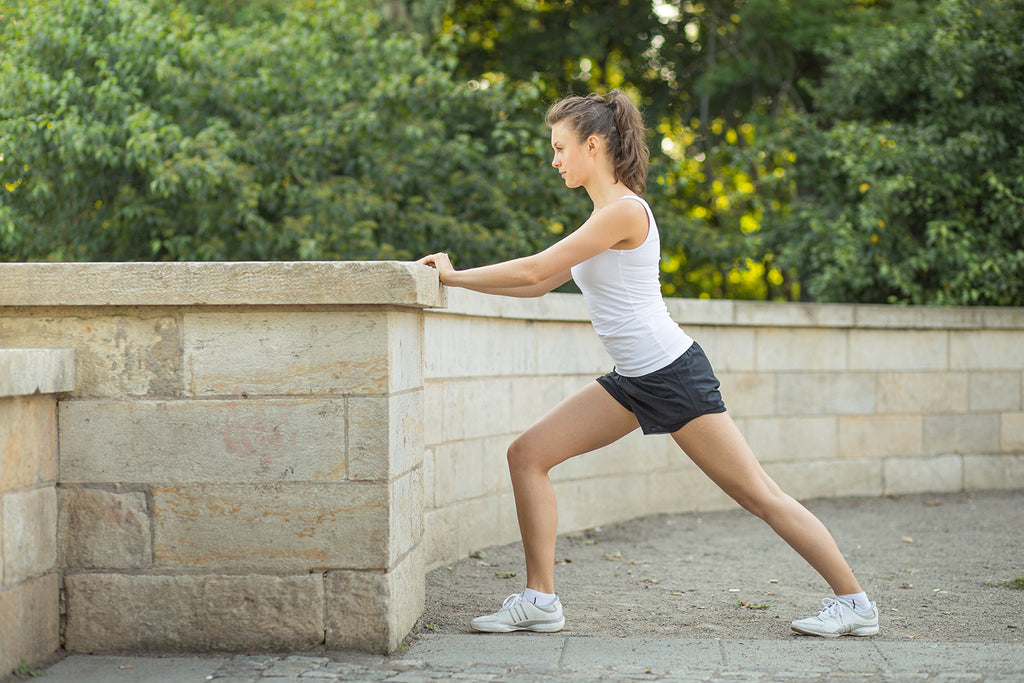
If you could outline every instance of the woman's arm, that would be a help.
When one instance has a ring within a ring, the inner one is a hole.
[[[648,230],[647,211],[636,201],[619,201],[611,204],[594,214],[578,229],[555,244],[536,254],[490,265],[462,270],[454,269],[447,254],[439,253],[424,257],[418,262],[437,268],[442,283],[481,292],[512,295],[538,296],[568,281],[570,268],[609,248],[630,248],[643,242]]]

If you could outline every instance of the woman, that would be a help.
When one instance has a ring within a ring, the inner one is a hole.
[[[670,317],[660,292],[659,273],[660,247],[656,223],[650,208],[642,198],[649,157],[641,114],[627,96],[615,90],[607,96],[569,97],[552,106],[545,117],[551,129],[552,164],[569,188],[584,187],[593,203],[593,213],[579,228],[549,248],[530,256],[477,268],[455,270],[445,252],[426,256],[418,262],[436,268],[443,284],[493,294],[521,297],[541,296],[573,278],[583,294],[595,329],[614,364],[614,370],[561,402],[513,442],[507,455],[526,561],[526,590],[508,598],[498,612],[473,619],[473,629],[490,632],[529,631],[554,632],[564,627],[563,611],[554,589],[554,559],[558,510],[548,470],[561,462],[613,442],[640,427],[645,434],[668,433],[697,466],[744,508],[761,518],[822,575],[836,594],[817,615],[792,622],[794,631],[821,636],[872,635],[878,632],[877,608],[867,598],[827,529],[812,513],[780,490],[760,465],[723,404],[715,376],[703,351]]]

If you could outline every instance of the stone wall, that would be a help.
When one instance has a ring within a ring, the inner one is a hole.
[[[56,546],[57,524],[57,401],[56,394],[74,389],[74,352],[69,350],[23,349],[0,349],[0,679],[20,665],[32,666],[39,663],[59,648],[59,581]]]
[[[561,398],[610,368],[578,296],[558,294],[527,301],[439,288],[434,270],[406,263],[376,263],[0,264],[0,348],[74,348],[75,385],[49,387],[64,396],[0,394],[0,409],[17,412],[23,433],[47,433],[59,421],[59,448],[4,453],[0,526],[4,531],[0,635],[11,643],[4,625],[28,623],[27,603],[43,610],[41,650],[53,650],[59,585],[62,644],[73,652],[356,648],[385,652],[397,648],[423,609],[425,572],[483,547],[519,538],[504,452],[514,437]],[[797,498],[1024,487],[1024,310],[811,305],[671,300],[671,313],[706,348],[723,382],[726,403],[772,475]],[[563,532],[651,514],[723,508],[734,504],[705,480],[668,438],[632,435],[605,449],[565,463],[553,471]],[[34,527],[36,554],[10,553],[10,529],[27,526]]]
[[[131,650],[178,651],[329,648],[395,649],[422,611],[422,306],[444,304],[434,272],[408,264],[374,263],[152,264],[2,264],[0,275],[0,346],[71,346],[77,350],[78,386],[59,406],[60,472],[55,502],[52,484],[47,495],[60,523],[54,535],[64,594],[63,645],[72,652]]]
[[[727,406],[770,474],[792,495],[802,498],[1024,488],[1024,309],[1002,309],[789,304],[721,301],[669,300],[671,314],[705,348],[721,380]],[[430,569],[486,546],[516,541],[519,535],[504,452],[514,437],[564,396],[610,369],[610,363],[591,328],[580,296],[553,294],[533,301],[450,291],[447,311],[428,311],[426,323],[425,438],[426,557]],[[698,471],[667,436],[645,437],[636,432],[614,445],[560,465],[551,472],[559,501],[559,529],[565,532],[649,514],[728,508],[735,505]]]

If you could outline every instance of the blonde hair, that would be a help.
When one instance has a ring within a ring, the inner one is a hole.
[[[545,122],[549,127],[563,121],[567,122],[576,133],[581,143],[593,134],[604,139],[608,145],[612,155],[615,179],[639,195],[643,195],[646,189],[646,179],[649,162],[649,151],[646,140],[646,131],[640,111],[628,96],[617,89],[605,95],[571,96],[557,102],[549,108],[545,116]]]

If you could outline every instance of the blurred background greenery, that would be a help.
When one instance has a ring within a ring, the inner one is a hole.
[[[565,94],[623,89],[642,105],[651,133],[653,160],[648,192],[662,231],[664,291],[671,296],[913,304],[1024,305],[1024,3],[1015,0],[504,0],[0,0],[0,260],[191,260],[410,259],[444,248],[460,267],[489,263],[542,249],[583,221],[589,209],[584,192],[565,190],[550,163],[549,136],[540,119],[548,104]]]

